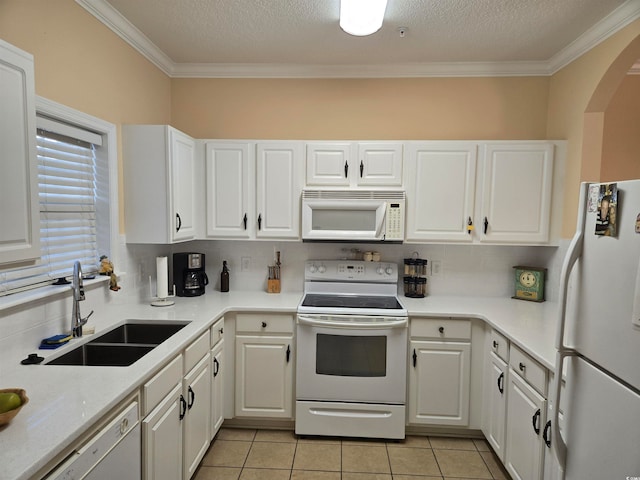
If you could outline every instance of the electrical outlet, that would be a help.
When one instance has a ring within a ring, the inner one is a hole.
[[[251,258],[252,257],[241,257],[241,271],[246,271],[250,270]]]
[[[434,260],[431,261],[431,276],[433,277],[437,277],[441,276],[442,270],[442,262],[439,260],[432,261]]]

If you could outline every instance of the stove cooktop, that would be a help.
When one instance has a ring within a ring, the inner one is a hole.
[[[394,296],[347,295],[325,294],[306,294],[303,299],[301,306],[305,307],[324,308],[382,309],[389,310],[403,310],[402,306]]]

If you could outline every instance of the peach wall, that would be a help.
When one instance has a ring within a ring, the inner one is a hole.
[[[36,94],[113,123],[119,126],[125,123],[171,123],[170,85],[172,81],[152,64],[76,3],[72,0],[0,0],[0,38],[34,55],[35,65]],[[124,204],[120,187],[120,232],[124,231]],[[121,160],[119,160],[119,184],[122,185]],[[121,145],[117,157],[121,159]]]
[[[627,75],[614,95],[604,115],[604,127],[601,172],[601,181],[610,181],[640,178],[640,75]]]
[[[549,94],[547,138],[562,138],[568,140],[564,192],[563,237],[567,238],[573,235],[575,227],[579,187],[581,181],[600,181],[602,138],[596,138],[602,135],[602,113],[623,78],[623,74],[606,76],[608,71],[622,53],[640,34],[640,20],[637,20],[574,61],[551,77]],[[626,52],[627,56],[640,59],[640,47],[636,52]],[[629,69],[634,61],[629,60],[624,68]],[[590,135],[584,136],[585,121]],[[592,103],[595,93],[598,101]],[[618,70],[622,65],[615,65]],[[608,82],[602,83],[605,77]],[[587,110],[589,114],[585,117]]]
[[[321,139],[544,139],[546,135],[546,111],[549,77],[497,77],[491,78],[344,79],[173,79],[172,84],[172,124],[198,138]]]

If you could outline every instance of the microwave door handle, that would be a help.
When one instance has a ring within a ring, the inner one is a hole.
[[[387,209],[385,204],[385,206],[382,218],[375,235],[376,238],[381,238],[383,230],[384,231],[385,230],[386,218]]]

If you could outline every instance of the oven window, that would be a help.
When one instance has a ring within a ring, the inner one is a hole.
[[[323,375],[362,377],[386,377],[387,336],[354,336],[338,335],[316,334],[316,373]]]

